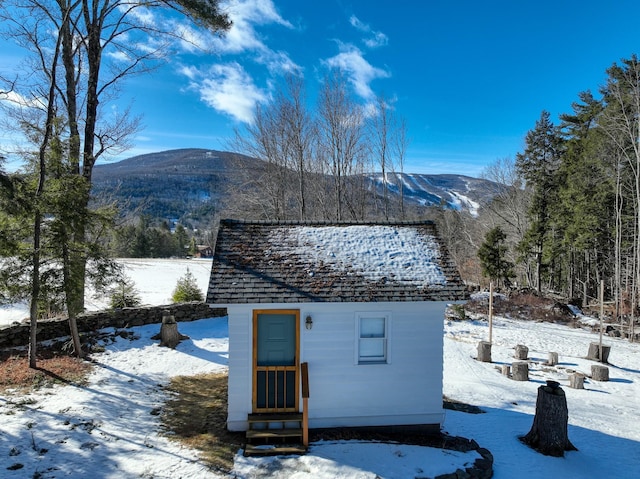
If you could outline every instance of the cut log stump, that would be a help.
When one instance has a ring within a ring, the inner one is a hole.
[[[591,365],[591,376],[593,380],[600,381],[609,381],[609,371],[608,367],[601,365]]]
[[[565,393],[556,381],[547,381],[547,385],[539,387],[533,424],[530,431],[524,436],[520,437],[521,441],[544,455],[559,457],[564,456],[564,451],[578,450],[570,441],[568,437],[568,408]]]
[[[556,352],[549,352],[548,358],[547,365],[552,366],[556,366],[558,363],[558,353]]]
[[[584,389],[584,375],[583,375],[579,373],[574,373],[569,376],[569,385],[571,388],[578,389]]]
[[[511,372],[510,369],[511,369],[510,365],[504,364],[501,367],[501,372],[503,376],[509,377]]]
[[[602,345],[602,357],[600,357],[600,344],[595,342],[590,343],[587,358],[591,360],[599,361],[603,363],[608,363],[608,359],[611,347],[610,345]]]
[[[480,341],[478,344],[478,351],[477,360],[483,362],[491,362],[491,349],[492,343],[485,341]]]
[[[180,334],[178,330],[178,325],[173,315],[164,315],[162,321],[160,332],[157,336],[156,334],[152,339],[160,339],[160,345],[174,349],[182,340],[189,339],[188,336]]]
[[[512,363],[512,379],[518,381],[529,381],[529,374],[528,363],[523,361],[517,361]]]
[[[528,359],[528,347],[523,345],[518,345],[515,347],[515,351],[514,355],[515,359],[524,360]]]

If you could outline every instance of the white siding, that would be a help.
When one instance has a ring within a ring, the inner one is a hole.
[[[309,410],[309,427],[443,424],[442,395],[443,326],[445,302],[422,302],[417,303],[312,303],[297,305],[249,305],[229,307],[229,408],[228,427],[233,430],[245,430],[247,415],[251,412],[252,350],[252,309],[293,309],[299,306],[301,325],[300,362],[308,362],[310,387]],[[369,311],[390,313],[389,345],[389,364],[357,364],[357,341],[356,313]],[[306,330],[303,323],[308,314],[313,318],[313,329]]]
[[[229,350],[228,407],[228,428],[233,431],[239,431],[246,430],[248,426],[247,417],[252,409],[252,309],[239,309],[230,305],[228,309],[229,339]]]

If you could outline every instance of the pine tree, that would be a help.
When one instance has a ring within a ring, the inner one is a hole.
[[[484,241],[478,250],[478,254],[482,267],[483,275],[494,281],[501,282],[507,287],[509,284],[509,279],[515,276],[514,271],[514,265],[506,259],[508,249],[505,243],[507,236],[498,225],[497,226],[487,232]]]
[[[203,296],[193,275],[187,267],[186,274],[179,279],[172,294],[172,301],[175,303],[194,301],[203,301]]]
[[[141,301],[138,291],[135,288],[133,281],[125,276],[123,276],[111,292],[110,302],[110,306],[112,309],[116,309],[128,307],[135,307],[140,305]]]
[[[556,128],[550,120],[550,113],[543,111],[534,128],[528,132],[525,139],[526,145],[524,152],[516,155],[516,167],[526,182],[526,187],[532,191],[531,205],[528,214],[530,225],[525,237],[519,246],[521,254],[526,258],[533,256],[535,261],[535,270],[534,285],[537,291],[541,291],[541,279],[544,265],[543,256],[552,232],[552,208],[556,203],[558,171],[562,146],[562,140]]]

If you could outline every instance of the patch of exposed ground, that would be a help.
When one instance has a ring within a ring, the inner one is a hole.
[[[0,393],[5,393],[11,390],[19,393],[23,393],[43,387],[49,387],[55,384],[83,384],[93,367],[91,362],[70,356],[57,347],[39,347],[37,355],[36,368],[30,368],[28,356],[26,350],[0,350]]]

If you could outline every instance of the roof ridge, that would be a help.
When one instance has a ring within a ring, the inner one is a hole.
[[[377,226],[415,226],[434,225],[433,220],[399,220],[395,221],[389,220],[380,221],[370,220],[344,220],[340,221],[336,220],[260,220],[240,219],[226,218],[220,220],[220,224],[226,224],[231,225],[235,224],[250,225],[297,226],[348,226],[352,225]]]

